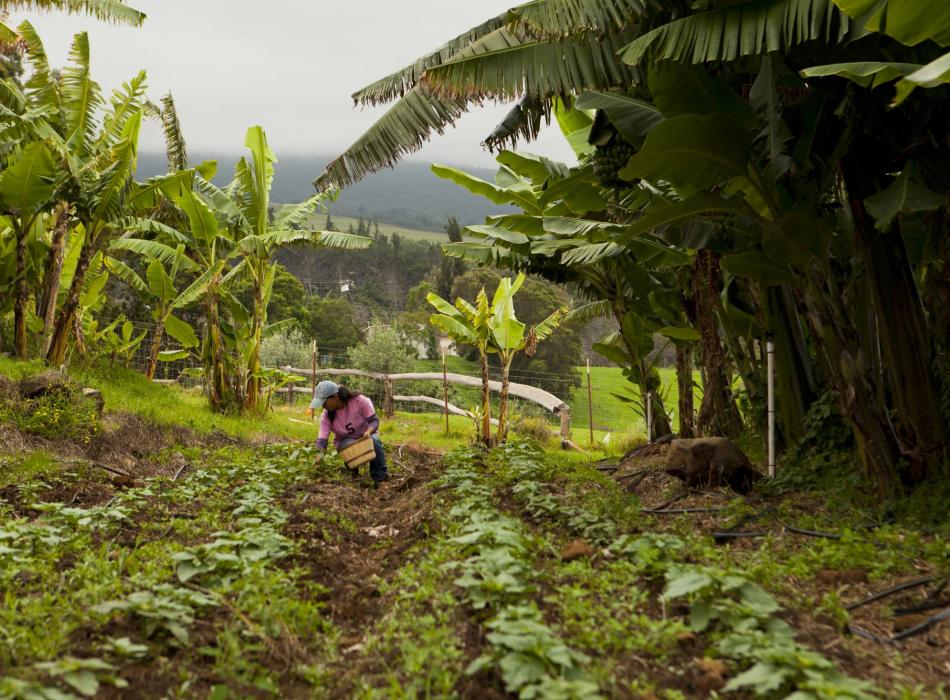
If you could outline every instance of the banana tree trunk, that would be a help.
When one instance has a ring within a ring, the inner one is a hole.
[[[60,206],[57,210],[52,239],[45,269],[44,287],[37,314],[43,319],[44,327],[44,353],[48,352],[52,337],[52,333],[65,253],[65,245],[71,219],[71,214],[67,206]]]
[[[506,441],[508,411],[509,377],[510,372],[511,360],[502,363],[502,378],[499,405],[499,413],[498,426],[496,436],[496,444],[502,444]]]
[[[825,372],[839,397],[842,412],[852,427],[858,452],[868,479],[875,485],[881,500],[900,495],[901,490],[898,473],[901,456],[899,446],[891,423],[887,406],[881,402],[878,381],[874,368],[869,365],[867,354],[860,346],[854,330],[855,323],[843,306],[843,297],[829,272],[812,266],[808,270],[808,284],[805,290],[805,299],[808,306],[807,320],[818,355],[824,362]]]
[[[14,312],[14,352],[16,357],[20,359],[26,359],[28,354],[27,345],[27,327],[26,323],[27,301],[29,294],[29,289],[26,278],[27,238],[26,231],[20,230],[16,231],[15,274],[16,284],[15,289]]]
[[[883,234],[873,229],[866,215],[860,220],[855,212],[857,242],[865,259],[873,305],[876,315],[883,364],[895,409],[894,419],[907,466],[903,479],[909,486],[919,485],[934,473],[947,454],[946,440],[947,431],[940,407],[939,385],[933,371],[931,340],[928,325],[900,230],[896,222],[889,232]],[[863,208],[860,202],[852,202],[852,211]]]
[[[245,408],[249,410],[257,410],[261,399],[260,362],[260,349],[261,345],[265,311],[262,292],[259,283],[255,283],[251,352],[247,368],[248,372],[245,399]]]
[[[63,305],[57,317],[47,353],[47,365],[58,366],[62,364],[65,358],[69,337],[79,302],[87,271],[94,255],[96,246],[87,233],[87,239],[83,242],[73,279]]]
[[[156,322],[156,326],[154,331],[154,335],[150,346],[149,359],[149,363],[146,372],[146,377],[149,381],[153,381],[157,368],[159,354],[164,334],[164,324],[161,320]]]
[[[675,346],[676,352],[676,367],[678,390],[679,438],[694,438],[694,405],[692,351],[689,345],[679,343]]]
[[[731,387],[731,365],[722,345],[717,322],[721,289],[719,266],[719,255],[707,250],[699,250],[695,258],[695,316],[694,325],[700,333],[701,343],[701,359],[704,369],[705,381],[698,419],[698,429],[701,434],[725,437],[737,437],[742,431],[742,420]]]
[[[481,429],[483,442],[487,447],[492,447],[491,417],[491,410],[488,357],[486,353],[480,351],[480,365],[482,384],[482,424]]]
[[[228,407],[230,395],[224,362],[223,343],[221,334],[218,298],[215,289],[219,280],[215,280],[212,288],[205,297],[205,305],[208,328],[208,357],[207,364],[209,398],[213,410],[221,410]]]

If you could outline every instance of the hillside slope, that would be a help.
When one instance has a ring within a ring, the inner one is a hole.
[[[436,231],[443,231],[447,216],[454,216],[465,225],[483,223],[485,217],[513,209],[495,206],[432,174],[427,163],[408,161],[397,165],[394,169],[379,172],[344,190],[333,206],[333,214],[346,217],[362,216],[406,228]],[[299,156],[278,154],[280,161],[276,169],[272,198],[275,202],[294,202],[303,200],[315,193],[311,182],[331,158],[327,155]],[[224,184],[230,180],[237,156],[210,152],[193,151],[188,154],[192,163],[216,159],[220,165],[216,183]],[[166,172],[167,167],[164,153],[141,153],[137,177],[141,179]],[[492,181],[494,173],[491,169],[465,167],[468,172]]]

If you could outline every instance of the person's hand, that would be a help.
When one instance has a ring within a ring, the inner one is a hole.
[[[372,429],[368,429],[364,434],[363,438],[371,438],[373,434],[373,433]]]
[[[315,462],[316,464],[320,464],[321,463],[325,453],[322,451],[318,451],[318,452],[315,458]]]

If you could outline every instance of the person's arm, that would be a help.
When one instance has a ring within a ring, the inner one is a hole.
[[[365,402],[362,402],[361,408],[367,424],[367,429],[363,437],[370,437],[375,433],[379,431],[380,426],[380,422],[372,402],[369,398],[364,396]]]
[[[328,442],[331,428],[329,419],[326,411],[324,410],[321,415],[320,420],[320,427],[316,444],[319,454],[318,459],[322,458],[328,446]]]

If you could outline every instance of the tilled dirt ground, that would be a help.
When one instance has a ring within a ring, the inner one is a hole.
[[[936,688],[950,679],[950,620],[946,620],[917,635],[896,642],[888,641],[896,634],[917,625],[950,606],[950,585],[943,574],[909,552],[906,557],[906,570],[899,575],[871,582],[867,569],[821,569],[814,578],[791,578],[781,583],[796,590],[800,596],[815,602],[811,610],[792,610],[783,615],[801,641],[832,660],[843,673],[875,683],[882,688],[898,685]],[[688,518],[691,528],[698,533],[756,533],[782,539],[795,552],[815,545],[816,539],[828,539],[789,530],[784,523],[796,514],[818,514],[822,506],[818,499],[807,494],[795,495],[791,513],[781,519],[775,514],[781,499],[752,495],[744,500],[754,513],[737,519],[723,512],[738,495],[727,488],[688,490],[682,481],[664,473],[668,443],[642,448],[634,457],[621,460],[615,471],[609,465],[602,468],[629,492],[638,495],[644,511],[653,516],[655,530],[662,531],[675,518]],[[847,605],[864,602],[870,597],[909,582],[931,577],[933,581],[852,609],[846,625],[833,619],[820,605],[825,596],[836,596]],[[721,537],[716,543],[737,561],[760,550],[763,540],[759,537]]]

